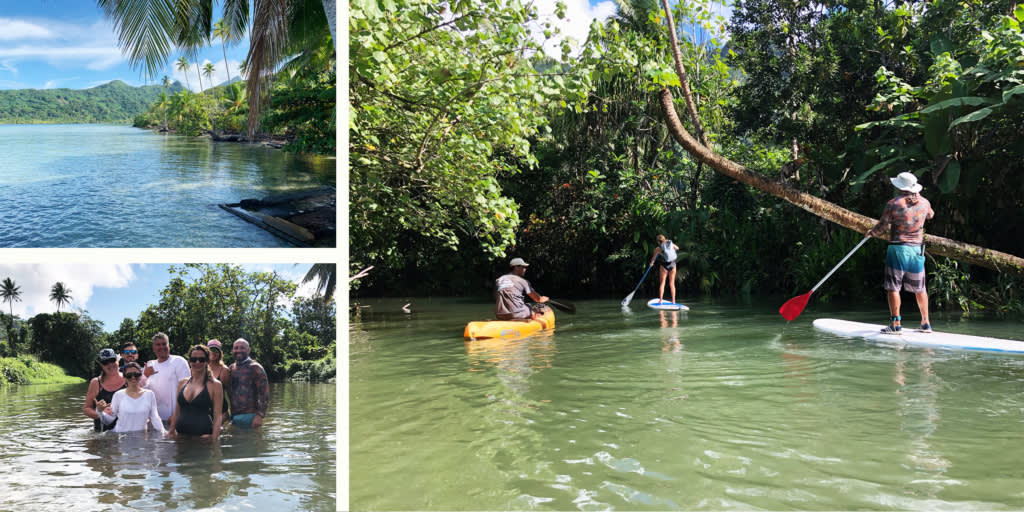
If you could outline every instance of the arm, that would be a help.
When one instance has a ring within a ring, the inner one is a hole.
[[[150,405],[149,420],[151,429],[162,434],[166,432],[164,429],[161,418],[159,416],[158,408],[155,394],[151,392],[148,393]]]
[[[175,426],[177,417],[179,412],[179,408],[177,404],[177,394],[181,392],[181,389],[187,381],[187,379],[181,379],[178,384],[176,393],[175,394],[175,402],[174,411],[169,421],[168,433],[172,436],[176,436],[176,431]]]
[[[208,382],[208,386],[212,387],[211,395],[213,404],[213,428],[211,438],[215,440],[218,439],[221,429],[223,421],[223,409],[222,405],[223,401],[223,388],[222,383],[215,380]]]
[[[550,299],[546,296],[543,296],[534,291],[530,291],[528,294],[530,298],[534,300],[535,302],[542,303],[546,302]]]
[[[680,249],[678,245],[676,245],[673,241],[673,246],[674,250],[679,251]]]
[[[123,393],[119,391],[120,392],[115,393],[107,410],[110,410],[112,414],[109,414],[105,411],[100,411],[100,417],[101,421],[104,425],[108,425],[114,422],[117,418],[122,398]]]
[[[266,412],[269,407],[269,384],[267,376],[262,366],[258,366],[257,388],[258,396],[258,411],[253,420],[253,427],[260,427],[266,414]]]
[[[222,390],[225,395],[228,399],[229,405],[229,411],[230,409],[230,386],[232,376],[230,368],[225,368],[222,372],[222,377],[223,377],[221,381],[222,385]]]
[[[83,409],[83,413],[88,417],[94,419],[99,419],[99,414],[96,410],[96,397],[99,391],[99,385],[98,378],[93,378],[90,382],[85,402]]]
[[[658,255],[661,254],[662,251],[660,246],[657,246],[654,252],[651,260],[649,266],[653,266],[656,260]]]

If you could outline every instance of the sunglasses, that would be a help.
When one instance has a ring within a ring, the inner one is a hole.
[[[124,376],[126,379],[130,379],[141,378],[142,374],[143,373],[125,373]]]
[[[136,354],[139,352],[136,350],[124,350],[123,354],[133,355],[131,354]]]
[[[109,364],[114,363],[118,360],[116,358],[114,359],[104,359],[100,361],[101,366],[102,365],[106,365]]]
[[[190,357],[189,359],[190,363],[198,363],[196,362],[202,363],[206,363],[209,359],[205,357]]]
[[[209,347],[208,346],[209,350],[219,352],[217,353],[221,352],[221,348],[217,347]]]

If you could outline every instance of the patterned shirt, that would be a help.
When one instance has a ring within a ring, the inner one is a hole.
[[[889,238],[890,243],[901,244],[922,244],[924,240],[924,225],[926,220],[933,218],[934,213],[928,200],[916,193],[904,193],[890,200],[885,207],[878,225],[871,231],[878,231],[878,228],[886,225],[890,226]]]
[[[264,418],[269,405],[269,385],[267,376],[262,366],[250,358],[241,363],[237,362],[231,365],[231,393],[230,397],[232,414],[245,414],[256,413]]]

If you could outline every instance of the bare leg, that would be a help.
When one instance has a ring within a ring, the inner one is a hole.
[[[896,291],[887,291],[887,298],[891,317],[900,317],[901,300],[900,293],[897,289]],[[899,325],[902,323],[898,320],[893,321],[893,325]]]
[[[666,269],[664,267],[660,267],[660,275],[659,298],[659,302],[663,301],[663,296],[667,273]]]
[[[676,268],[674,265],[673,268],[668,271],[668,276],[671,294],[672,299],[672,303],[676,303],[676,295],[675,282]]]
[[[921,316],[921,325],[930,324],[929,316],[928,303],[928,296],[926,291],[922,292],[915,293],[916,300]]]

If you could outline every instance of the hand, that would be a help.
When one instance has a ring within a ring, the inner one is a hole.
[[[252,427],[254,428],[258,428],[262,426],[263,422],[263,417],[258,414],[256,414],[252,422]]]
[[[101,399],[97,399],[95,402],[95,408],[97,412],[102,411],[108,408],[109,404],[105,401]]]
[[[541,296],[540,300],[537,302],[544,303],[549,301],[549,297],[545,296]]]
[[[154,374],[159,373],[153,366],[148,365],[144,367],[143,373],[144,371],[144,376],[148,378]]]

